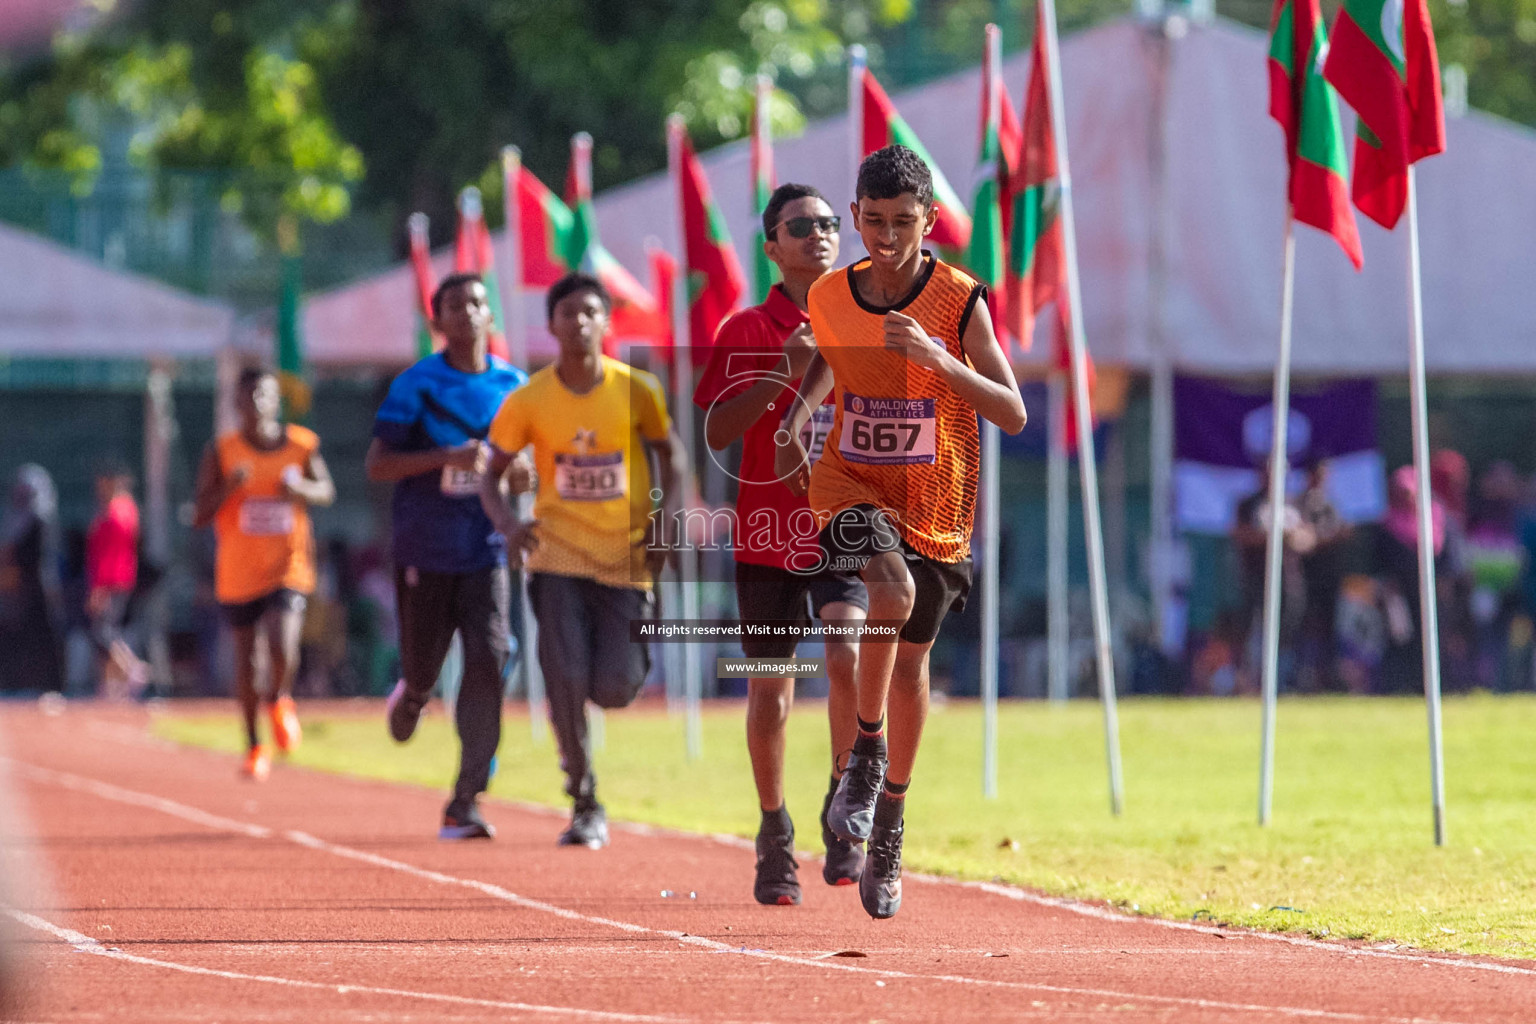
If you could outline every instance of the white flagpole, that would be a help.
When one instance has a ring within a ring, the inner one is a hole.
[[[858,171],[863,159],[863,76],[867,62],[866,49],[861,45],[855,44],[848,47],[848,102],[850,167],[848,180],[850,184],[850,201],[856,201],[856,184]]]
[[[682,149],[685,127],[681,115],[673,114],[667,120],[669,165],[676,191],[676,229],[680,258],[674,302],[674,365],[677,377],[676,421],[690,461],[682,466],[684,526],[689,511],[696,505],[696,488],[691,460],[693,441],[692,373],[690,323],[686,284],[688,266],[684,218]],[[700,652],[696,643],[686,642],[683,649],[686,754],[690,761],[702,757],[701,678]],[[697,621],[699,613],[695,554],[684,531],[677,539],[677,568],[681,590],[681,615],[687,621]]]
[[[1068,476],[1069,462],[1066,434],[1066,376],[1054,369],[1048,377],[1047,536],[1048,541],[1047,560],[1047,697],[1053,702],[1065,702],[1069,697],[1070,598],[1068,570],[1069,516]]]
[[[1117,816],[1124,810],[1116,693],[1092,423],[1088,383],[1084,309],[1081,302],[1061,66],[1054,0],[1040,0],[1046,21],[1048,59],[1050,66],[1050,103],[1057,155],[1070,310],[1070,342],[1082,496],[1089,564],[1096,652],[1105,732],[1112,812]]]
[[[1412,427],[1417,499],[1418,542],[1424,683],[1428,717],[1435,844],[1442,847],[1446,844],[1443,752],[1441,726],[1441,694],[1435,576],[1427,424],[1427,390],[1423,328],[1421,273],[1416,194],[1416,170],[1411,163],[1407,169],[1408,183],[1407,204],[1409,256]]]
[[[1264,601],[1261,762],[1259,824],[1268,825],[1272,806],[1275,728],[1278,686],[1279,629],[1281,612],[1284,527],[1288,471],[1288,430],[1295,257],[1294,216],[1291,204],[1286,202],[1280,343],[1272,394],[1273,417],[1269,491],[1270,522],[1268,531]]]
[[[983,710],[983,797],[994,800],[998,793],[998,669],[1000,642],[1000,591],[999,570],[1000,520],[1000,431],[991,421],[983,421],[981,428],[982,534],[981,539],[981,598],[980,693]],[[996,77],[1001,60],[1001,38],[997,26],[989,23],[986,27],[983,72],[987,121],[982,131],[995,133],[1000,119],[1000,98]],[[999,162],[994,164],[993,177],[997,179]]]
[[[523,301],[523,278],[520,211],[517,190],[521,169],[520,148],[508,145],[502,151],[504,190],[506,273],[502,287],[510,358],[513,364],[525,371],[529,370],[527,327]],[[513,573],[515,585],[520,588],[523,644],[519,656],[529,709],[531,740],[535,745],[543,745],[548,737],[544,680],[537,656],[537,624],[526,585],[526,573]],[[532,516],[532,495],[524,494],[516,498],[519,519],[525,521]]]

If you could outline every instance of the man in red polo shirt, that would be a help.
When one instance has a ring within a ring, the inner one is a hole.
[[[794,632],[809,626],[811,612],[839,633],[825,638],[832,758],[831,784],[819,819],[827,854],[822,876],[829,885],[851,885],[859,879],[864,857],[863,846],[839,839],[827,827],[824,815],[856,733],[855,698],[856,635],[869,605],[864,585],[856,574],[830,572],[817,540],[819,526],[804,497],[793,494],[774,473],[775,434],[787,418],[797,385],[816,350],[804,306],[810,285],[830,269],[838,256],[839,220],[823,196],[809,185],[785,184],[774,192],[763,214],[765,252],[783,276],[763,304],[738,313],[722,325],[693,400],[705,413],[706,441],[718,452],[742,438],[734,544],[738,608],[743,624],[779,631],[779,635],[745,635],[741,646],[747,658],[790,658],[797,648]],[[755,899],[766,905],[795,905],[802,901],[794,857],[794,828],[785,803],[783,777],[786,723],[794,692],[793,677],[750,677],[746,734],[763,818],[756,842]],[[832,423],[832,406],[828,403],[810,417],[803,440],[813,462]]]

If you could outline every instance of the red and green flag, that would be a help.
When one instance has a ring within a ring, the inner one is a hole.
[[[1294,219],[1332,235],[1358,271],[1363,261],[1360,239],[1348,196],[1346,153],[1334,90],[1324,78],[1321,70],[1328,48],[1319,0],[1274,0],[1268,61],[1270,81],[1270,113],[1285,131],[1289,172],[1288,195]]]
[[[654,239],[648,239],[647,251],[652,291],[657,298],[659,323],[663,329],[657,338],[657,347],[662,357],[670,362],[675,343],[675,335],[673,318],[675,289],[678,267],[675,258]]]
[[[516,180],[507,183],[508,190],[515,190],[518,220],[521,285],[530,288],[546,288],[568,272],[567,253],[575,219],[567,205],[521,164],[520,158],[508,168],[508,175]]]
[[[1006,255],[1001,203],[1001,183],[1004,172],[1000,139],[1001,97],[1004,90],[1000,66],[1000,33],[996,25],[990,24],[986,26],[981,96],[982,126],[977,166],[973,179],[972,229],[964,263],[969,272],[989,289],[988,304],[995,324],[1001,324],[1005,291]]]
[[[730,239],[723,215],[712,197],[708,182],[680,117],[674,115],[668,122],[670,148],[673,154],[673,171],[678,190],[689,310],[689,344],[696,348],[712,344],[718,327],[738,306],[747,289],[745,278]]]
[[[754,221],[756,228],[753,251],[754,271],[754,297],[759,304],[765,301],[772,286],[780,280],[778,268],[767,256],[764,250],[765,236],[760,221],[776,185],[772,150],[769,112],[772,87],[767,76],[758,76],[753,111],[750,156]]]
[[[656,339],[662,328],[655,298],[602,246],[598,233],[595,209],[592,197],[591,153],[592,137],[584,132],[573,136],[566,185],[566,201],[572,213],[572,227],[567,237],[564,257],[567,268],[584,272],[598,278],[609,292],[613,302],[610,333],[605,343],[605,353],[616,354],[618,338]]]
[[[913,150],[925,161],[933,175],[935,203],[938,209],[938,218],[930,236],[934,245],[951,253],[964,253],[969,245],[972,226],[964,204],[947,181],[917,135],[901,116],[871,71],[867,67],[862,69],[860,96],[855,98],[862,110],[861,155],[866,156],[888,145],[899,144]]]
[[[281,259],[279,296],[275,335],[275,359],[285,415],[290,421],[301,421],[306,418],[311,406],[311,392],[306,373],[301,325],[302,317],[302,260],[297,226],[291,217],[283,217],[278,226],[278,240]]]
[[[410,258],[417,301],[417,354],[419,359],[431,355],[437,346],[432,327],[431,299],[436,289],[436,276],[431,262],[429,235],[429,221],[426,214],[418,212],[412,214],[408,220],[410,251]]]
[[[1026,352],[1032,347],[1035,319],[1042,308],[1066,294],[1064,250],[1059,212],[1060,189],[1048,84],[1049,72],[1044,25],[1038,6],[1030,75],[1026,91],[1020,156],[1010,184],[1013,205],[1008,257],[1006,310],[1008,330]]]
[[[999,203],[1002,213],[1002,226],[1005,243],[1011,236],[1014,207],[1012,190],[1016,173],[1021,163],[1023,148],[1023,131],[1021,122],[1003,86],[999,84],[999,154],[1001,165],[999,176]]]
[[[1031,348],[1036,317],[1045,306],[1054,303],[1056,315],[1052,333],[1052,361],[1056,369],[1071,375],[1069,292],[1063,228],[1060,215],[1061,190],[1050,89],[1049,43],[1042,5],[1037,4],[1030,74],[1026,91],[1019,162],[1012,179],[1013,218],[1009,240],[1007,314],[1009,330],[1024,350]],[[1075,404],[1069,389],[1065,437],[1070,450],[1077,445]],[[1085,352],[1088,388],[1091,392],[1096,374],[1092,360]]]
[[[461,191],[458,204],[459,214],[455,243],[454,268],[455,273],[478,273],[483,279],[492,316],[492,322],[487,351],[505,360],[509,355],[499,286],[495,275],[493,246],[490,233],[484,219],[481,194],[477,188],[469,187]]]
[[[1346,0],[1335,21],[1322,73],[1358,115],[1352,197],[1359,210],[1388,229],[1394,228],[1406,204],[1408,165],[1445,150],[1445,130],[1439,69],[1433,29],[1425,0]]]

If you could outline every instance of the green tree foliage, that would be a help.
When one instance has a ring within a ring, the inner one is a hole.
[[[681,111],[702,148],[746,132],[754,74],[766,71],[777,83],[772,114],[776,132],[793,132],[807,117],[833,113],[844,105],[843,45],[866,42],[872,65],[888,84],[899,87],[975,63],[984,22],[1001,23],[1008,51],[1028,45],[1034,0],[174,0],[139,0],[87,37],[66,37],[41,59],[0,69],[0,162],[64,170],[86,191],[101,165],[103,141],[114,127],[132,126],[131,156],[149,168],[217,171],[225,183],[224,201],[267,235],[283,213],[325,223],[358,208],[398,225],[415,208],[431,214],[440,241],[451,230],[454,193],[465,183],[480,182],[493,220],[499,212],[498,148],[509,141],[522,146],[526,164],[558,191],[566,168],[568,137],[579,129],[593,133],[595,182],[601,188],[665,166],[664,118]],[[1475,5],[1431,0],[1443,59],[1467,67],[1473,105],[1536,125],[1536,0],[1481,0]],[[1126,11],[1126,0],[1062,0],[1062,28],[1075,29]],[[1267,24],[1269,0],[1222,0],[1219,11],[1258,27]]]

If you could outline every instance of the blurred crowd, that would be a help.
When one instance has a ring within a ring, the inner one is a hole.
[[[234,672],[229,637],[213,592],[213,544],[205,530],[194,536],[189,593],[164,625],[169,644],[153,648],[151,610],[168,585],[164,568],[144,557],[131,475],[119,467],[105,467],[97,474],[95,515],[88,524],[60,528],[54,484],[45,468],[29,463],[16,472],[0,527],[0,692],[49,690],[122,699],[156,694],[225,695]],[[1328,497],[1326,464],[1311,467],[1306,488],[1285,503],[1279,677],[1283,692],[1421,693],[1423,681],[1415,478],[1411,465],[1397,468],[1388,477],[1388,511],[1382,523],[1348,526]],[[1435,553],[1442,684],[1446,691],[1536,689],[1536,477],[1525,481],[1511,464],[1495,461],[1474,476],[1461,453],[1442,449],[1432,455],[1432,546]],[[302,697],[386,694],[399,672],[393,586],[382,544],[356,546],[332,537],[318,550],[318,582],[305,615],[297,691]],[[1193,645],[1180,692],[1221,695],[1256,692],[1261,682],[1266,548],[1270,518],[1267,481],[1239,506],[1232,542],[1240,588],[1207,637]]]
[[[1279,635],[1279,686],[1285,692],[1422,693],[1423,663],[1416,476],[1410,464],[1389,474],[1387,512],[1381,523],[1348,527],[1327,496],[1326,464],[1312,467],[1305,491],[1287,501],[1283,514],[1282,596]],[[1434,553],[1442,687],[1449,693],[1478,688],[1501,691],[1536,689],[1536,646],[1532,645],[1536,608],[1536,477],[1525,481],[1509,462],[1492,462],[1474,477],[1464,455],[1444,448],[1431,457],[1431,546]],[[1241,602],[1223,615],[1209,639],[1193,654],[1190,683],[1195,693],[1255,692],[1261,683],[1266,549],[1270,520],[1268,480],[1240,505],[1232,539],[1241,581]]]
[[[123,699],[172,694],[222,696],[232,691],[233,653],[213,587],[213,542],[207,530],[194,535],[187,601],[169,602],[167,569],[145,557],[131,475],[119,467],[105,466],[96,475],[96,511],[89,524],[60,527],[54,483],[45,468],[31,463],[17,469],[0,529],[0,693],[49,691]],[[346,696],[387,693],[398,675],[393,584],[381,546],[354,547],[334,537],[318,551],[317,586],[306,611],[297,692],[309,696]],[[155,609],[175,602],[179,611],[162,618],[163,630],[155,630]],[[154,632],[165,634],[166,644],[151,643]]]

